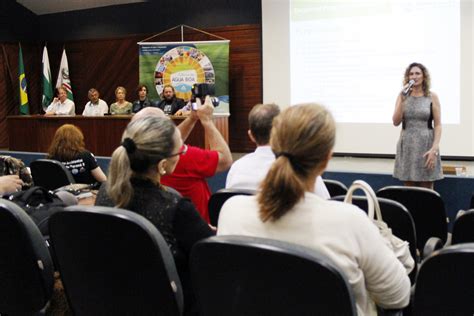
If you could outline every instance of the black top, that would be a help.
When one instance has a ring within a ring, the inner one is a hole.
[[[74,178],[77,183],[93,184],[97,182],[97,181],[90,172],[98,167],[97,160],[91,152],[87,151],[83,151],[76,156],[72,159],[68,161],[61,160],[56,157],[51,157],[50,159],[58,160],[70,171]]]
[[[188,259],[192,246],[197,242],[202,239],[215,235],[215,233],[201,217],[189,200],[182,198],[175,194],[164,190],[148,180],[132,178],[131,182],[134,189],[134,193],[131,202],[124,209],[130,210],[147,218],[160,232],[168,244],[174,257],[178,273],[182,282],[186,305],[186,309],[194,309],[194,299],[192,296],[188,264]],[[94,205],[114,207],[114,204],[107,195],[104,182],[99,191]]]
[[[159,108],[163,110],[166,115],[174,115],[177,111],[185,106],[185,103],[183,99],[177,98],[172,98],[174,99],[167,101],[169,100],[164,99],[160,101],[157,105]]]
[[[138,100],[134,101],[132,107],[132,112],[135,113],[139,112],[142,109],[146,107],[153,106],[153,105],[152,101],[147,98],[144,98],[146,99],[142,101]]]

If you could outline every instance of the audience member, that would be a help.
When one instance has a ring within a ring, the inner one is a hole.
[[[0,176],[0,196],[3,195],[8,194],[22,190],[23,182],[18,175],[2,175],[4,176]]]
[[[45,114],[46,116],[53,115],[75,115],[75,105],[73,101],[67,98],[67,90],[63,87],[59,87],[57,90],[57,97],[54,98],[52,102],[48,107]]]
[[[187,146],[187,153],[181,157],[173,174],[162,177],[162,183],[175,189],[185,197],[189,197],[203,218],[209,223],[208,203],[211,193],[206,178],[214,176],[217,173],[227,170],[232,165],[232,156],[229,147],[222,136],[213,123],[212,118],[214,107],[211,105],[209,97],[206,97],[205,102],[202,106],[201,101],[197,98],[198,109],[190,114],[178,127],[181,133],[183,141],[185,141],[199,119],[204,129],[206,139],[211,149],[207,150],[192,146]],[[132,120],[148,116],[164,116],[163,110],[156,108],[146,108],[135,115]]]
[[[166,115],[174,115],[178,110],[182,109],[185,105],[185,101],[175,96],[175,90],[173,86],[171,85],[165,85],[163,89],[162,96],[162,100],[158,103],[158,107],[162,110],[163,110]]]
[[[98,165],[96,159],[92,153],[85,149],[84,138],[82,131],[77,127],[71,124],[65,124],[57,129],[51,144],[49,148],[47,158],[60,161],[72,174],[76,182],[79,183],[93,184],[97,182],[103,182],[106,180],[106,176]]]
[[[90,101],[86,103],[84,110],[82,114],[84,116],[103,116],[103,115],[108,113],[109,109],[107,104],[104,100],[100,99],[100,95],[97,89],[93,88],[91,88],[88,92],[88,97]]]
[[[251,141],[257,145],[256,149],[253,153],[243,156],[232,165],[228,173],[226,181],[226,188],[258,190],[260,184],[265,177],[275,159],[275,157],[269,144],[271,128],[273,119],[280,113],[279,107],[275,104],[257,104],[251,110],[248,117],[249,126],[248,135]],[[315,193],[325,199],[331,198],[329,193],[321,177],[319,175],[316,180]]]
[[[142,215],[153,223],[161,233],[168,244],[174,257],[178,272],[183,285],[185,308],[188,311],[193,308],[193,299],[188,266],[188,257],[192,247],[196,242],[214,234],[211,228],[201,218],[191,202],[165,190],[160,183],[162,176],[173,172],[184,150],[180,133],[172,121],[165,118],[149,116],[133,120],[127,127],[122,137],[122,145],[115,150],[112,156],[109,169],[108,182],[100,188],[95,205],[120,207]]]
[[[127,93],[125,88],[121,86],[120,86],[115,89],[116,102],[111,104],[110,109],[110,113],[113,115],[124,115],[131,114],[132,112],[132,105],[133,104],[128,101],[126,101],[126,93]]]
[[[388,309],[399,309],[408,305],[410,296],[410,282],[405,269],[385,243],[377,227],[370,221],[365,213],[354,205],[335,201],[325,200],[313,193],[316,179],[325,169],[331,156],[335,140],[335,123],[330,113],[321,106],[314,104],[304,104],[290,107],[274,119],[271,135],[270,144],[276,158],[262,183],[260,192],[255,196],[236,196],[231,198],[223,205],[218,224],[218,235],[245,235],[275,239],[290,242],[312,248],[326,255],[343,271],[353,291],[359,315],[377,315],[375,304]]]
[[[146,85],[139,85],[136,91],[139,99],[133,102],[132,110],[133,114],[138,112],[142,109],[148,107],[153,106],[152,102],[147,98],[148,89]]]

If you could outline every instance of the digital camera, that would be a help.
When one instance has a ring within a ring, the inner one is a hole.
[[[215,93],[215,86],[214,84],[202,83],[197,83],[193,85],[191,90],[192,92],[191,102],[192,106],[192,110],[197,110],[196,97],[200,98],[203,103],[205,98],[207,96],[211,96],[211,101],[214,107],[217,107],[219,104],[219,99],[216,97],[212,97]]]

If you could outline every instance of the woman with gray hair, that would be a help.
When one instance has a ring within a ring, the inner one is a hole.
[[[154,117],[146,117],[129,123],[122,137],[122,144],[113,153],[109,168],[108,181],[100,188],[96,201],[96,205],[118,207],[132,211],[143,216],[156,226],[168,244],[173,255],[182,284],[186,303],[185,310],[192,308],[193,299],[188,266],[188,256],[193,245],[198,241],[214,234],[213,230],[202,219],[190,201],[168,191],[160,184],[160,180],[163,175],[172,173],[175,168],[180,156],[186,153],[186,145],[183,145],[180,133],[172,121],[166,118]]]

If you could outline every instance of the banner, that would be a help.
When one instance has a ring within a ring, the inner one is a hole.
[[[20,111],[21,116],[22,115],[28,115],[29,113],[29,108],[27,92],[27,83],[25,75],[23,59],[22,50],[20,44],[19,51],[19,66],[18,70],[19,86]]]
[[[215,97],[219,98],[219,104],[215,109],[214,113],[229,114],[229,40],[220,40],[218,41],[160,43],[144,42],[139,42],[139,79],[141,84],[147,85],[149,89],[148,97],[153,100],[159,100],[162,92],[165,85],[172,85],[175,89],[177,97],[183,99],[187,102],[191,97],[191,89],[193,84],[198,83],[207,83],[215,85]]]
[[[52,101],[53,97],[53,91],[51,81],[51,76],[49,59],[47,49],[45,45],[42,58],[42,69],[43,73],[42,78],[42,84],[43,89],[42,98],[42,107],[45,112],[47,108]]]
[[[62,58],[61,57],[60,67],[56,84],[56,88],[63,87],[67,90],[67,98],[73,101],[73,96],[71,82],[69,76],[69,71],[67,58],[66,54],[65,49],[63,49]]]

